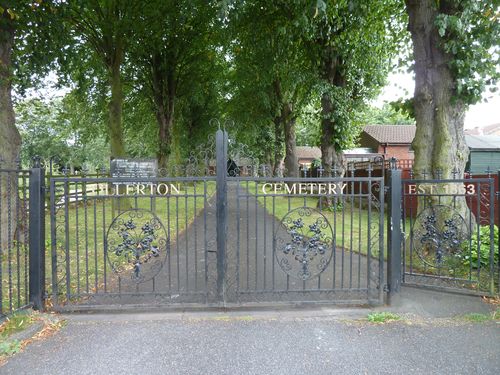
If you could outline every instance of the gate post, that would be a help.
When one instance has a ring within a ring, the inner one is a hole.
[[[29,300],[35,309],[42,310],[44,306],[45,290],[45,185],[45,171],[37,161],[31,170],[29,182]]]
[[[218,130],[216,134],[216,206],[217,258],[217,292],[220,303],[225,301],[225,288],[226,252],[227,213],[227,131]]]
[[[391,304],[391,298],[395,293],[399,293],[401,282],[401,254],[402,232],[401,228],[402,212],[402,174],[400,169],[390,169],[390,193],[388,219],[388,233],[387,272],[388,283],[387,287],[388,293],[387,303]]]

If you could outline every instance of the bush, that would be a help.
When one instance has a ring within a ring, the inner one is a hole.
[[[482,268],[490,266],[490,226],[481,226],[479,232],[479,239],[476,231],[472,236],[469,249],[469,242],[467,241],[462,244],[462,251],[459,256],[462,260],[462,264],[466,266],[472,266],[474,268]],[[498,264],[499,258],[498,245],[499,247],[499,229],[495,224],[494,229],[494,264]],[[478,246],[479,248],[479,255],[478,252]]]

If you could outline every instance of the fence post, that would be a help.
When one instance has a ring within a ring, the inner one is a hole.
[[[29,300],[35,309],[40,310],[44,308],[45,288],[45,185],[45,172],[38,162],[30,171],[29,190]]]
[[[217,202],[216,206],[217,258],[217,291],[220,302],[224,302],[225,298],[225,288],[226,248],[227,214],[227,133],[219,129],[216,134],[216,202]]]
[[[387,303],[391,304],[391,297],[400,292],[401,278],[401,254],[402,232],[401,228],[402,210],[402,174],[400,169],[390,169],[390,191],[388,223],[388,243],[387,262],[388,294]]]

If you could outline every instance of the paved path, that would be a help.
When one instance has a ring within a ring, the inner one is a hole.
[[[280,222],[273,216],[251,195],[244,196],[247,190],[234,181],[228,183],[227,250],[226,296],[229,303],[325,301],[351,301],[356,304],[367,303],[368,299],[377,300],[378,260],[373,257],[369,265],[366,257],[346,249],[336,248],[330,262],[320,277],[314,277],[305,282],[297,278],[288,276],[279,266],[275,257],[273,240],[275,231],[279,228]],[[216,209],[214,196],[206,202],[205,209],[200,212],[186,230],[178,233],[176,241],[171,244],[170,255],[153,281],[136,284],[125,272],[119,281],[110,273],[107,286],[108,292],[122,294],[118,296],[102,295],[81,301],[79,306],[92,305],[134,304],[209,303],[217,303]],[[175,210],[170,218],[160,218],[165,222],[175,222]],[[368,283],[368,268],[372,274]],[[295,260],[291,260],[295,268],[298,268]],[[368,284],[371,293],[368,297]],[[148,274],[145,279],[152,279]],[[273,203],[268,199],[268,205]],[[346,243],[349,239],[346,234]]]
[[[411,321],[377,325],[356,321],[342,321],[332,313],[300,311],[295,313],[211,314],[149,314],[93,316],[69,316],[67,326],[54,336],[28,346],[25,351],[13,357],[0,370],[1,374],[90,374],[94,375],[133,374],[218,374],[261,374],[265,375],[322,374],[498,374],[500,370],[500,325],[495,323],[477,324],[458,323],[452,320]]]

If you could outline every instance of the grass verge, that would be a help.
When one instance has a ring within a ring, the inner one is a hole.
[[[6,362],[9,357],[21,351],[32,342],[41,340],[52,335],[65,325],[65,320],[60,319],[55,315],[41,314],[32,310],[27,310],[18,312],[7,317],[0,325],[0,366]],[[39,326],[32,332],[29,331],[31,327],[36,324]]]
[[[393,313],[387,312],[375,312],[367,315],[367,320],[372,323],[382,324],[395,321],[398,321],[402,319],[399,315]]]

